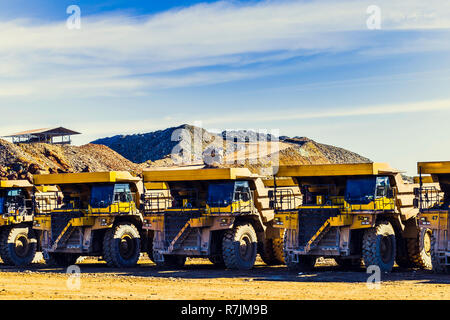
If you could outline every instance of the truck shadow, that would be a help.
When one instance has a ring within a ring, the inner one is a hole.
[[[350,270],[346,270],[338,266],[316,266],[311,272],[291,272],[284,266],[275,266],[257,265],[251,270],[242,271],[234,270],[225,270],[208,263],[198,264],[188,264],[179,269],[165,269],[159,268],[153,263],[149,261],[140,264],[136,267],[132,268],[109,268],[106,264],[101,262],[87,263],[81,263],[77,264],[81,273],[90,275],[94,274],[131,277],[139,277],[175,280],[226,279],[241,279],[244,281],[253,282],[264,281],[309,283],[313,282],[326,283],[366,283],[372,274],[367,273],[363,267]],[[391,273],[382,273],[379,279],[383,282],[412,281],[422,284],[450,284],[450,276],[443,274],[437,274],[424,270],[407,270],[396,267]],[[20,268],[0,265],[0,272],[48,273],[59,274],[73,273],[75,269],[59,268],[49,267],[42,263],[35,263],[27,267]]]

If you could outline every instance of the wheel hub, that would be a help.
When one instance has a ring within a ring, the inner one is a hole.
[[[131,236],[127,235],[124,235],[120,240],[119,249],[120,255],[125,259],[129,259],[134,254],[135,248],[135,244],[134,240]]]
[[[20,235],[16,237],[14,244],[14,250],[17,256],[21,257],[25,257],[28,254],[30,245],[27,237],[23,235]]]
[[[240,255],[243,260],[249,260],[251,256],[252,252],[252,244],[251,240],[248,235],[243,235],[240,240],[240,244],[239,251]]]
[[[431,252],[431,239],[430,232],[426,232],[424,235],[423,244],[423,248],[427,256],[430,256]]]
[[[389,236],[383,236],[381,239],[380,246],[380,250],[382,261],[385,263],[389,262],[391,258],[392,254],[392,245],[391,240]]]

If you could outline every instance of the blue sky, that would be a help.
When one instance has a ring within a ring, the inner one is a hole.
[[[201,122],[206,129],[277,129],[284,135],[309,137],[317,141],[350,149],[376,161],[387,162],[414,175],[416,161],[450,160],[449,134],[450,104],[450,3],[441,1],[330,1],[173,1],[38,1],[0,1],[0,129],[0,135],[31,128],[61,125],[83,132],[75,141],[79,145],[101,137],[125,133],[142,133],[185,123]],[[74,3],[81,8],[81,29],[69,30],[66,26],[66,7]],[[381,11],[381,30],[369,30],[366,25],[368,5],[377,4]]]

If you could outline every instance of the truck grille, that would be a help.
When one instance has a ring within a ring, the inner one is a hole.
[[[166,212],[164,218],[164,243],[166,247],[168,247],[181,230],[186,224],[190,219],[199,217],[202,215],[198,210],[194,212]]]
[[[53,244],[67,225],[68,222],[73,218],[77,218],[82,216],[82,212],[53,212],[51,215],[51,242],[52,246]]]
[[[339,213],[339,209],[300,209],[298,215],[299,227],[298,234],[299,246],[305,246],[308,242],[318,231],[327,220],[332,217],[336,217]]]

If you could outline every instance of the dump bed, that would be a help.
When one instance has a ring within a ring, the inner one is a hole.
[[[0,188],[33,188],[33,185],[27,180],[1,180],[0,183]]]
[[[33,180],[35,185],[51,185],[74,184],[104,183],[116,183],[125,182],[136,183],[140,181],[140,178],[132,176],[129,172],[121,171],[113,171],[109,172],[97,172],[75,173],[52,174],[34,175]]]

